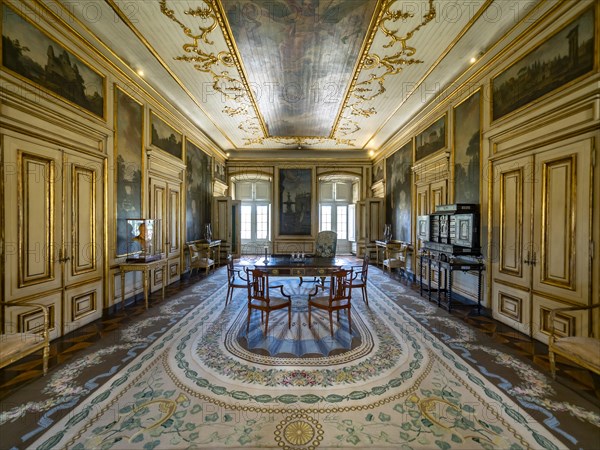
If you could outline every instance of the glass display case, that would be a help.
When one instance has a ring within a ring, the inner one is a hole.
[[[126,221],[127,239],[127,261],[148,262],[160,259],[162,257],[161,226],[161,221],[157,219],[123,219]]]

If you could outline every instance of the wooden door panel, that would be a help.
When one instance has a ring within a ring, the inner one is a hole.
[[[60,261],[62,244],[62,226],[60,206],[62,202],[62,183],[58,172],[62,166],[62,155],[59,150],[8,137],[5,141],[4,158],[5,185],[4,208],[11,213],[6,214],[5,229],[5,255],[6,261],[5,272],[6,300],[12,300],[49,291],[62,289],[61,265]]]
[[[525,262],[532,256],[530,247],[531,243],[530,231],[531,227],[531,157],[525,157],[520,159],[494,165],[493,205],[493,241],[496,245],[491,249],[492,263],[492,277],[528,289],[530,284],[530,266]]]
[[[591,232],[589,224],[590,196],[589,190],[592,143],[588,140],[571,144],[545,152],[536,156],[536,173],[540,182],[535,183],[534,243],[535,263],[533,270],[533,287],[534,291],[584,304],[588,301],[590,256],[589,247]]]

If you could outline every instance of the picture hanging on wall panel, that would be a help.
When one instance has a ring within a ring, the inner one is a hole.
[[[151,144],[180,159],[182,158],[182,134],[176,130],[152,111],[150,117],[151,129]]]
[[[454,203],[480,203],[480,147],[481,140],[480,119],[481,115],[480,100],[480,92],[478,91],[454,108],[454,144],[453,148],[454,154]]]
[[[412,223],[411,219],[412,201],[412,184],[411,179],[412,171],[412,141],[410,141],[385,160],[386,166],[386,190],[385,194],[386,204],[386,223],[392,224],[392,238],[398,240],[408,242],[412,242],[411,235]]]
[[[416,136],[415,142],[416,150],[415,161],[422,159],[445,147],[446,147],[446,115],[443,115],[426,129],[426,130]]]
[[[44,90],[65,100],[86,112],[90,112],[101,118],[105,117],[104,101],[105,97],[105,78],[94,70],[80,59],[5,4],[2,7],[2,65],[7,69],[15,73],[18,77],[34,83]]]
[[[287,168],[279,170],[279,210],[280,214],[279,227],[279,235],[304,236],[310,236],[312,224],[312,169],[291,169]]]
[[[211,174],[211,168],[212,158],[201,150],[198,146],[186,139],[186,241],[200,240],[204,238],[205,225],[211,222],[212,179]]]
[[[496,120],[514,111],[564,85],[594,70],[594,57],[598,51],[595,47],[595,8],[590,8],[548,39],[497,76],[492,79],[492,119]]]
[[[117,256],[124,256],[127,252],[127,238],[134,230],[127,230],[127,219],[143,218],[142,203],[142,165],[143,143],[143,106],[116,86],[115,91],[115,130],[116,200],[117,238]]]

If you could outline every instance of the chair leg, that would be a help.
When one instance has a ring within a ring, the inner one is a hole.
[[[362,288],[363,299],[365,302],[368,307],[368,299],[366,283]]]
[[[349,330],[350,334],[352,332],[351,327],[351,309],[349,306],[347,309],[348,322],[349,326]]]
[[[331,337],[333,337],[333,324],[332,315],[333,311],[331,309],[329,312],[329,317],[330,329]]]
[[[267,334],[269,320],[269,316],[270,312],[268,310],[266,313],[265,330],[264,335],[266,338]]]
[[[291,306],[292,305],[288,306],[288,329],[291,329]]]
[[[248,308],[247,323],[247,330],[246,330],[248,334],[250,322],[251,308]]]
[[[549,352],[549,357],[551,372],[552,378],[555,379],[556,371],[555,360],[555,356],[554,352],[550,351]]]
[[[310,330],[311,327],[311,307],[309,303],[308,310],[308,326]]]
[[[225,306],[227,306],[229,299],[231,293],[232,295],[233,289],[231,286],[228,286],[227,294],[226,297],[226,301]]]

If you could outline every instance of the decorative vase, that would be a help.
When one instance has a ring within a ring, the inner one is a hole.
[[[211,224],[209,223],[205,225],[205,227],[204,236],[205,240],[209,242],[212,241],[212,233]]]
[[[384,227],[384,242],[388,243],[389,242],[392,240],[392,233],[391,224],[385,224]]]

